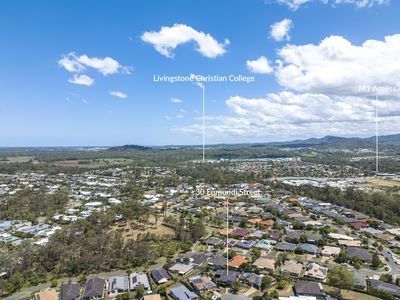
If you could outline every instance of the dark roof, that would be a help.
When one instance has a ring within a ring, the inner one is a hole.
[[[294,287],[296,295],[300,295],[311,296],[319,297],[324,296],[324,290],[323,292],[322,287],[318,282],[300,280],[298,281],[297,281]]]
[[[80,291],[81,287],[80,284],[76,283],[66,283],[61,286],[61,294],[60,296],[61,300],[74,300],[80,297]]]
[[[279,242],[281,243],[277,243],[275,247],[277,250],[286,251],[294,251],[296,247],[296,244],[285,242]]]
[[[228,275],[226,270],[217,270],[215,275],[220,277],[218,279],[219,282],[223,282],[229,284],[231,284],[235,279],[239,279],[240,277],[240,272],[233,271],[229,271]]]
[[[350,257],[358,257],[361,261],[366,262],[371,262],[372,260],[373,255],[367,250],[363,248],[357,247],[348,247],[347,250],[347,255]]]
[[[205,244],[210,245],[217,245],[221,243],[223,241],[220,238],[216,237],[211,237],[204,241]]]
[[[227,258],[220,254],[218,254],[216,255],[210,260],[209,264],[211,264],[215,266],[225,266],[227,263]]]
[[[300,239],[301,235],[301,231],[297,230],[292,230],[287,232],[287,236],[288,240],[296,240]]]
[[[85,286],[85,291],[83,297],[83,298],[102,297],[104,292],[105,284],[105,280],[101,278],[93,278],[89,280],[88,280]]]
[[[168,280],[172,279],[171,278],[169,274],[168,274],[166,270],[162,269],[155,269],[157,270],[152,270],[151,273],[152,276],[158,283],[161,279],[166,278]]]
[[[197,252],[198,253],[192,253],[188,255],[192,260],[192,263],[196,265],[200,265],[202,264],[209,259],[211,255],[209,254]]]
[[[318,247],[316,245],[304,243],[300,243],[299,245],[298,243],[298,247],[303,251],[307,253],[314,254],[318,251]]]
[[[387,283],[382,281],[370,279],[370,286],[375,289],[377,290],[384,291],[391,294],[397,296],[395,297],[400,297],[400,288],[393,284]]]

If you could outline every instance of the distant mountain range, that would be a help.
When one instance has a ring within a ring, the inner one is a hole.
[[[207,145],[207,148],[213,148],[252,147],[296,148],[305,148],[334,149],[347,149],[351,150],[356,149],[368,149],[372,150],[375,149],[375,136],[365,138],[349,137],[327,136],[320,138],[312,138],[301,140],[297,140],[282,142],[259,143],[247,144],[249,143],[237,144],[225,144]],[[123,145],[125,146],[120,146],[108,148],[108,151],[119,151],[140,150],[144,151],[154,149],[194,148],[199,146],[193,146],[186,145],[178,146],[148,147],[137,145]],[[379,145],[382,149],[391,150],[400,150],[400,134],[396,134],[390,135],[379,136]]]

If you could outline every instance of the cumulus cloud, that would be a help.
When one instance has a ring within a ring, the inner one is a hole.
[[[307,92],[346,95],[358,95],[360,86],[382,86],[400,89],[400,62],[399,58],[400,48],[400,34],[385,37],[383,41],[375,40],[368,40],[359,46],[353,44],[341,36],[331,36],[324,39],[320,44],[288,45],[278,51],[279,59],[275,74],[280,84],[285,88],[303,92]]]
[[[288,19],[284,19],[283,21],[277,22],[272,25],[271,26],[270,37],[276,41],[290,40],[290,38],[289,33],[293,26],[293,24],[292,20]]]
[[[104,76],[121,72],[130,74],[131,67],[122,66],[119,62],[114,59],[110,57],[99,58],[95,57],[90,57],[86,55],[82,55],[78,56],[75,52],[71,52],[62,57],[58,62],[59,66],[63,67],[66,71],[77,73],[84,71],[88,68],[92,68],[100,72]]]
[[[296,10],[301,6],[307,3],[316,2],[317,2],[334,5],[333,6],[341,4],[352,4],[359,8],[370,7],[374,6],[375,5],[381,5],[386,4],[390,2],[390,0],[276,0],[277,3],[282,4],[288,6],[291,10]]]
[[[112,96],[124,99],[128,97],[127,94],[120,91],[111,91],[109,94]]]
[[[273,68],[271,67],[269,62],[267,58],[263,56],[262,56],[255,60],[247,60],[246,65],[249,70],[253,73],[265,74],[269,74],[273,72]]]
[[[184,24],[175,24],[171,27],[163,26],[158,32],[154,31],[150,31],[142,34],[141,39],[145,42],[150,44],[162,55],[168,57],[173,57],[173,50],[178,46],[190,42],[195,42],[197,45],[196,51],[208,58],[214,58],[223,55],[226,51],[225,47],[229,44],[229,40],[227,38],[222,44],[213,38],[210,34],[195,30],[191,27]]]
[[[68,80],[71,83],[81,85],[90,86],[94,84],[95,80],[92,78],[86,75],[80,75],[74,74],[73,77]]]
[[[178,104],[179,103],[183,103],[183,100],[182,100],[178,98],[172,98],[170,99],[172,103]]]
[[[316,136],[332,135],[349,136],[370,135],[374,134],[376,100],[353,96],[344,97],[310,93],[296,94],[291,92],[270,93],[264,98],[247,98],[239,96],[230,97],[225,102],[232,115],[224,116],[208,117],[207,124],[207,134],[210,138],[234,140],[247,140],[251,137],[268,140],[283,140]],[[400,125],[400,102],[396,99],[388,99],[380,102],[380,124],[381,132],[387,134],[396,133],[395,127]],[[186,127],[179,128],[176,130],[196,134],[201,133],[201,124],[196,124]]]

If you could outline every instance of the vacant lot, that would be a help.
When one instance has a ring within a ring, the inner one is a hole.
[[[134,161],[130,159],[118,158],[114,158],[110,159],[106,159],[86,160],[68,160],[52,162],[54,163],[52,164],[61,167],[65,167],[86,168],[98,168],[111,166],[120,165],[125,165],[133,162]]]
[[[379,298],[361,293],[353,291],[347,290],[342,290],[342,293],[343,299],[350,300],[357,300],[361,299],[366,300],[378,300]],[[326,292],[334,292],[334,288],[333,287],[324,285],[324,288]]]
[[[143,236],[148,233],[152,234],[156,234],[158,236],[166,235],[170,235],[175,236],[174,230],[166,226],[162,225],[163,218],[159,218],[157,226],[156,226],[154,217],[149,217],[149,220],[147,220],[146,224],[141,224],[140,228],[135,228],[135,226],[131,226],[126,222],[120,222],[112,227],[111,231],[120,231],[123,235],[124,241],[131,239],[136,239],[139,233]]]
[[[34,159],[32,156],[12,156],[10,157],[6,157],[4,160],[0,159],[0,163],[24,163],[32,161],[33,163]]]

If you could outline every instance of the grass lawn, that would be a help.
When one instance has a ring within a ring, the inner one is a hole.
[[[366,300],[377,300],[381,298],[379,298],[362,293],[357,292],[349,290],[342,290],[342,295],[344,299],[349,300],[357,300],[361,299]],[[325,291],[328,292],[333,292],[334,290],[334,288],[330,286],[324,285],[323,286]]]

